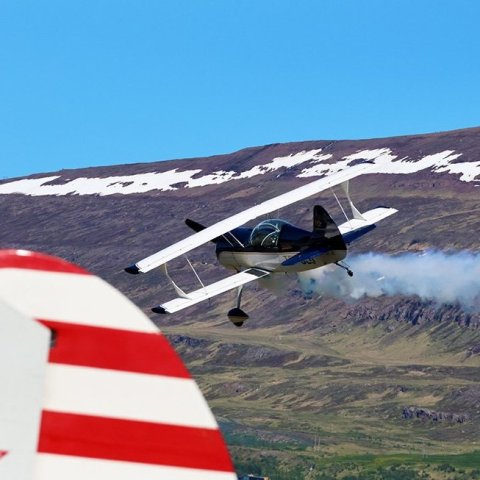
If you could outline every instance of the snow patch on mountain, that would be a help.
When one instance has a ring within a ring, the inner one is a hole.
[[[468,163],[464,162],[452,164],[438,165],[435,169],[436,172],[448,172],[448,173],[460,175],[460,180],[462,181],[469,182],[474,181],[476,177],[480,175],[480,161],[475,162],[470,162]],[[450,159],[451,159],[456,156],[451,156]]]
[[[387,162],[383,164],[384,172],[382,173],[403,174],[408,174],[417,172],[421,170],[430,169],[434,172],[441,172],[447,166],[462,155],[461,153],[456,154],[451,150],[446,150],[436,154],[428,155],[414,162],[405,158],[395,161]],[[466,162],[457,164],[462,165],[464,170],[467,171],[471,169],[471,163]],[[477,173],[480,174],[480,169]]]
[[[270,162],[264,165],[258,165],[246,171],[240,173],[236,178],[240,179],[244,178],[248,178],[277,170],[281,168],[290,168],[292,167],[308,161],[312,161],[317,162],[331,157],[333,155],[321,155],[322,148],[317,150],[303,151],[284,157],[276,157]]]
[[[142,193],[154,190],[166,191],[179,189],[178,185],[184,183],[187,188],[218,184],[237,179],[249,178],[269,172],[275,171],[281,168],[289,168],[308,161],[317,162],[331,157],[331,155],[321,155],[321,149],[302,151],[292,155],[274,158],[267,164],[255,166],[248,170],[242,172],[228,171],[218,171],[194,178],[202,169],[194,170],[178,171],[176,169],[165,172],[158,172],[101,178],[79,178],[59,184],[48,184],[62,177],[60,176],[53,176],[34,179],[24,179],[11,182],[0,185],[0,194],[18,193],[32,196],[53,195],[66,195],[70,194],[81,195],[97,194],[102,195]]]
[[[301,178],[329,175],[346,169],[358,161],[371,161],[377,166],[370,173],[399,174],[408,174],[428,169],[433,172],[459,175],[460,181],[473,182],[480,174],[480,162],[455,162],[462,154],[451,150],[447,150],[415,160],[405,157],[400,159],[388,148],[361,150],[332,163],[324,163],[332,158],[332,154],[323,154],[321,149],[300,152],[282,157],[276,157],[266,164],[258,165],[242,172],[231,171],[217,171],[200,175],[202,169],[179,171],[175,169],[164,172],[157,172],[101,178],[78,178],[55,183],[62,176],[53,176],[31,179],[23,179],[5,183],[0,186],[0,194],[18,193],[32,196],[55,195],[105,195],[142,193],[154,190],[171,191],[181,188],[191,188],[222,183],[234,180],[249,178],[282,169],[288,169],[305,163],[309,163],[297,176]]]
[[[353,154],[344,157],[344,159],[348,161],[361,160],[374,160],[379,158],[383,158],[384,154],[385,155],[391,156],[391,150],[388,148],[384,148],[380,149],[366,150],[359,151]]]
[[[310,167],[303,169],[299,175],[296,175],[300,178],[313,177],[333,174],[344,170],[350,166],[353,161],[362,160],[373,161],[374,159],[378,167],[372,170],[372,173],[385,173],[379,171],[384,165],[388,165],[397,158],[387,147],[383,149],[365,150],[346,156],[334,163],[325,164],[317,163]]]
[[[209,185],[223,183],[232,179],[236,173],[235,171],[217,171],[210,174],[205,175],[198,178],[190,178],[187,183],[186,187],[190,188]],[[171,189],[176,189],[175,187]]]
[[[62,177],[54,176],[32,179],[25,179],[7,183],[0,185],[0,194],[17,193],[34,196],[53,195],[89,195],[94,194],[103,195],[142,193],[154,190],[177,190],[171,185],[189,181],[193,175],[200,173],[201,169],[193,170],[179,171],[176,169],[161,173],[149,173],[101,178],[77,178],[62,184],[48,184]]]
[[[377,165],[370,173],[401,174],[409,174],[430,168],[433,172],[461,173],[461,181],[471,181],[475,179],[475,176],[480,175],[480,162],[473,163],[469,162],[452,164],[452,162],[461,156],[461,153],[455,154],[453,150],[448,150],[431,155],[428,155],[416,161],[409,160],[407,157],[397,160],[398,157],[392,153],[390,149],[384,148],[385,149],[367,150],[360,151],[354,154],[343,157],[343,159],[333,164],[319,164],[303,169],[298,176],[302,178],[333,174],[349,167],[353,161],[363,160],[372,161]]]

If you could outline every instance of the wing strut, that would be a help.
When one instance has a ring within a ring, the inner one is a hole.
[[[349,180],[346,181],[340,184],[348,200],[352,213],[354,219],[361,220],[365,221],[366,219],[365,218],[355,206],[352,201],[350,196],[349,189]]]
[[[174,281],[169,274],[167,269],[167,265],[166,263],[162,265],[164,272],[167,278],[170,282],[174,288],[178,296],[182,298],[188,299],[190,298]]]
[[[205,288],[205,286],[201,279],[200,278],[197,272],[193,266],[193,265],[190,261],[186,255],[184,255],[184,256],[196,277],[203,288]]]
[[[170,282],[174,288],[178,296],[185,299],[189,299],[190,300],[191,298],[186,292],[177,285],[168,272],[167,268],[167,264],[164,264],[163,267],[164,272],[167,278]],[[184,256],[186,260],[196,277],[203,289],[207,288],[206,287],[204,283],[202,281],[196,270],[193,265],[189,259],[185,254]]]

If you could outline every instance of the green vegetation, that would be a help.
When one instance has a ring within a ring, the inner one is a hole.
[[[217,417],[234,459],[238,473],[267,474],[272,480],[293,479],[344,479],[351,480],[402,479],[463,480],[480,478],[480,412],[480,355],[466,355],[469,345],[480,343],[480,331],[454,325],[415,325],[389,322],[332,324],[326,321],[315,330],[292,332],[291,325],[249,329],[235,329],[228,324],[209,323],[163,328],[170,335],[181,335],[174,344],[192,372]],[[405,419],[402,414],[404,408],[411,406],[456,415],[465,415],[467,420],[462,423],[450,420],[435,421],[428,417]]]
[[[338,457],[327,460],[309,456],[292,458],[277,456],[270,454],[261,454],[256,457],[254,452],[246,450],[240,451],[235,450],[235,464],[238,472],[246,472],[269,476],[272,480],[295,479],[324,480],[331,479],[354,480],[480,480],[480,451],[462,455],[405,455],[375,456],[371,455]]]

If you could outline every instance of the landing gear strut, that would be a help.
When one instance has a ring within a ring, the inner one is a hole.
[[[345,265],[340,262],[336,262],[336,265],[345,270],[346,270],[347,274],[351,277],[353,276],[353,272],[346,263]]]
[[[243,286],[239,286],[237,292],[237,296],[236,307],[232,309],[228,312],[228,317],[231,322],[237,327],[241,327],[244,323],[249,317],[240,307],[241,305],[241,298],[242,294]]]

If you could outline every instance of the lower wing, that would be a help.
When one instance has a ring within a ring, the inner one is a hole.
[[[206,286],[187,294],[185,294],[151,309],[156,313],[173,313],[193,305],[202,301],[243,285],[250,282],[266,276],[270,274],[268,271],[257,268],[251,268]]]

